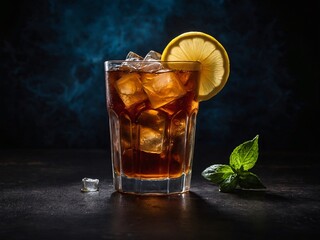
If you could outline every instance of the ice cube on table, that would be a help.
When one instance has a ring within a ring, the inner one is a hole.
[[[163,150],[164,146],[164,138],[166,123],[166,115],[160,111],[154,110],[147,110],[142,112],[138,119],[139,132],[140,138],[140,142],[139,149],[144,152],[160,154]]]
[[[94,192],[99,190],[99,179],[85,178],[83,178],[82,181],[82,186],[81,191],[84,192]]]
[[[187,93],[177,76],[174,72],[164,72],[162,73],[148,73],[142,74],[142,84],[145,91],[148,97],[153,108],[158,108],[172,101],[181,97]]]
[[[119,95],[126,107],[129,107],[135,104],[142,102],[147,99],[147,96],[143,89],[142,84],[140,81],[140,75],[137,73],[130,73],[125,75],[117,81],[115,83],[115,87]]]

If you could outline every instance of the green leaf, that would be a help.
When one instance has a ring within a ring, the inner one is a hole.
[[[261,189],[266,188],[262,183],[257,175],[251,172],[244,172],[240,175],[239,180],[239,185],[241,188],[248,189]]]
[[[216,184],[219,184],[219,190],[222,192],[231,192],[235,190],[239,186],[243,189],[259,189],[266,188],[262,183],[258,177],[258,176],[253,173],[248,171],[250,169],[254,166],[257,161],[259,152],[258,143],[259,135],[255,135],[257,136],[251,140],[245,142],[236,147],[231,154],[229,161],[230,165],[218,164],[213,165],[207,168],[202,172],[202,176],[206,179]]]
[[[219,184],[232,174],[234,174],[233,170],[232,169],[229,165],[220,164],[216,164],[207,168],[202,172],[202,176],[206,179],[216,184]]]
[[[218,189],[222,192],[230,192],[234,191],[238,184],[238,175],[235,173],[230,175],[220,184],[220,189]]]
[[[259,135],[258,135],[253,139],[245,142],[236,147],[233,151],[230,156],[230,166],[237,171],[241,169],[241,171],[246,171],[252,168],[255,164],[258,158],[258,141]]]

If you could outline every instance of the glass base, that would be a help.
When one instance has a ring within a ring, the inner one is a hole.
[[[121,176],[117,175],[114,176],[114,186],[117,191],[125,193],[137,194],[146,195],[162,195],[177,194],[187,192],[190,190],[191,176],[191,172],[184,174],[178,178],[153,179],[147,179],[129,178],[125,176]]]

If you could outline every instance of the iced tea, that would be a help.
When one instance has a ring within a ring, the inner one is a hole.
[[[109,117],[112,161],[115,186],[117,190],[125,192],[144,193],[165,193],[184,192],[188,190],[190,186],[196,119],[199,104],[196,100],[200,63],[194,62],[178,63],[170,64],[159,62],[145,63],[141,61],[132,62],[131,65],[140,64],[139,67],[132,67],[128,62],[107,61],[106,66],[107,106]],[[161,64],[162,68],[154,68],[153,64]]]

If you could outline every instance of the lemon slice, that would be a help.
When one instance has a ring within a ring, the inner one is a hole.
[[[199,61],[201,65],[198,95],[198,101],[204,101],[209,99],[216,95],[225,85],[228,79],[230,70],[230,64],[228,54],[224,48],[214,37],[202,32],[186,32],[176,37],[172,40],[169,43],[165,48],[162,54],[161,61]]]

